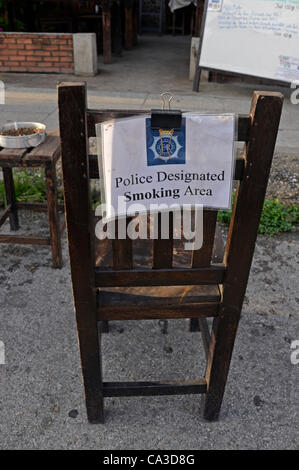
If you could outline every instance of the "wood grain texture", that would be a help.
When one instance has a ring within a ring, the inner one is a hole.
[[[209,420],[218,419],[231,359],[236,334],[254,251],[256,239],[268,181],[280,119],[283,101],[283,96],[279,93],[254,92],[250,114],[251,118],[251,126],[249,138],[245,153],[246,157],[246,166],[244,170],[244,177],[238,188],[230,224],[225,256],[227,271],[224,282],[222,304],[218,317],[213,323],[209,355],[205,377],[207,381],[208,387],[203,403],[203,416]]]
[[[168,216],[168,231],[167,238],[163,239],[162,226],[162,214],[160,213],[156,214],[155,222],[157,225],[157,234],[158,238],[153,241],[153,269],[172,268],[173,248],[173,213],[169,211]]]
[[[46,212],[48,211],[48,207],[47,203],[42,203],[28,202],[22,203],[24,202],[17,202],[17,208],[20,210],[27,210],[37,212]],[[64,211],[64,205],[62,204],[57,204],[57,210],[61,213],[65,212]]]
[[[117,219],[115,230],[115,238],[112,242],[113,258],[113,265],[114,269],[124,270],[133,268],[133,253],[132,240],[127,237],[124,239],[119,238],[119,224],[125,224],[125,233],[127,233],[127,225],[131,222],[132,218],[128,217],[125,219]]]
[[[12,169],[10,168],[2,168],[3,174],[4,186],[5,192],[6,204],[11,207],[9,215],[10,227],[12,231],[17,231],[19,228],[19,224],[17,204],[15,193],[15,189],[14,185]]]
[[[80,351],[88,419],[94,423],[103,422],[104,418],[103,409],[103,398],[101,365],[96,313],[96,301],[94,285],[94,255],[90,235],[90,201],[88,171],[88,164],[86,106],[86,83],[62,83],[58,86],[60,131],[61,141],[61,150],[67,227],[71,272]]]
[[[202,248],[198,250],[194,250],[192,253],[192,268],[202,267],[206,267],[211,264],[211,260],[214,243],[215,233],[217,218],[218,211],[204,210],[203,215],[203,225],[201,229],[200,224],[197,217],[196,223],[195,230],[196,231],[203,229],[203,243]]]
[[[0,216],[0,228],[3,225],[10,213],[11,209],[11,205],[9,203],[8,207],[7,205],[4,210]]]
[[[119,288],[101,289],[98,294],[98,316],[99,320],[143,319],[166,318],[184,318],[193,317],[197,318],[217,315],[219,305],[220,295],[218,287],[214,285],[206,286],[177,286],[167,287],[163,286],[159,287]]]
[[[57,205],[56,182],[56,164],[52,161],[46,163],[45,168],[46,190],[47,199],[48,207],[48,216],[50,232],[50,236],[52,253],[53,267],[56,268],[62,268],[62,260],[61,237],[59,219],[58,209]]]
[[[103,387],[103,392],[105,397],[118,397],[122,396],[126,397],[133,396],[180,395],[189,394],[196,394],[205,393],[206,389],[206,383],[204,379],[200,379],[198,380],[193,380],[182,382],[161,382],[163,381],[155,382],[104,382]]]
[[[131,6],[127,6],[129,7],[125,7],[125,48],[129,50],[132,49],[134,42],[134,24],[133,11],[133,7]]]
[[[108,0],[102,0],[102,13],[103,47],[103,60],[105,64],[107,64],[111,63],[112,58],[111,39],[111,12]]]
[[[26,163],[33,162],[36,164],[38,163],[42,165],[47,161],[55,161],[59,158],[60,152],[59,141],[59,137],[54,135],[47,135],[46,139],[44,143],[34,148],[29,152],[26,153],[24,159]]]
[[[14,163],[21,163],[23,158],[27,151],[27,149],[14,149],[2,148],[0,151],[0,166],[2,166],[2,163],[6,161],[9,163],[9,162]]]
[[[132,306],[130,305],[145,306],[148,304],[155,306],[175,305],[180,305],[192,303],[207,302],[215,302],[220,300],[220,293],[217,285],[189,286],[186,286],[133,287],[125,288],[118,287],[112,288],[106,288],[100,289],[98,297],[99,302],[99,306]]]
[[[26,235],[7,235],[1,234],[0,237],[0,243],[24,244],[27,245],[50,245],[50,237],[24,236]]]
[[[137,268],[130,271],[121,270],[117,271],[107,268],[108,269],[95,268],[95,283],[96,287],[111,287],[118,286],[122,287],[139,286],[154,286],[191,285],[222,284],[226,270],[225,266],[220,264],[221,265],[213,265],[207,268],[195,268],[191,270],[190,268],[161,269],[157,270]]]
[[[219,311],[220,303],[208,302],[206,303],[174,305],[170,306],[160,307],[152,305],[140,307],[141,306],[132,306],[128,307],[124,306],[103,307],[98,309],[98,320],[101,321],[105,320],[109,321],[128,320],[171,319],[186,318],[217,317]]]
[[[208,360],[209,354],[209,350],[211,341],[211,337],[208,325],[207,320],[206,318],[198,318],[199,326],[202,338],[203,345],[206,357]]]

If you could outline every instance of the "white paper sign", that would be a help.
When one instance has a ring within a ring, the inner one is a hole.
[[[299,40],[299,0],[225,0],[221,1],[209,0],[202,38],[199,66],[205,68],[242,74],[293,83],[292,82],[299,79],[299,54],[298,50]]]
[[[174,204],[185,205],[202,205],[206,208],[227,209],[231,208],[231,193],[234,164],[235,116],[230,114],[218,115],[188,114],[183,115],[181,130],[172,132],[160,130],[152,131],[150,124],[150,115],[106,122],[101,125],[102,143],[102,158],[99,158],[99,165],[103,164],[103,176],[108,219],[116,215],[132,215],[136,213],[136,204],[140,204],[140,211],[155,211],[155,206],[163,204],[170,206]],[[97,136],[100,131],[97,125]]]

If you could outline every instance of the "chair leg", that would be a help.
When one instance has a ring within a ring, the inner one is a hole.
[[[3,168],[3,175],[5,191],[7,205],[11,205],[11,210],[9,215],[10,227],[13,232],[19,229],[19,225],[17,205],[15,194],[15,190],[14,185],[12,169],[10,168]]]
[[[47,194],[48,208],[48,214],[50,231],[51,249],[52,247],[53,268],[61,268],[62,266],[61,233],[60,235],[59,216],[57,206],[56,181],[56,165],[52,162],[48,162],[45,167],[46,187]]]
[[[102,321],[101,324],[101,332],[104,333],[109,333],[109,322],[107,321]]]
[[[192,332],[199,332],[200,330],[199,319],[197,318],[192,318],[191,320],[190,318],[189,325],[189,331]]]
[[[213,322],[210,345],[205,377],[207,384],[207,390],[206,394],[202,395],[202,414],[203,418],[209,421],[214,421],[218,420],[227,379],[239,319],[239,315],[235,312],[230,311],[224,307],[219,317],[215,318]]]
[[[101,333],[98,328],[78,328],[78,334],[81,360],[83,380],[84,384],[85,398],[88,421],[92,424],[97,424],[104,423],[104,400],[102,386],[102,374],[100,345]]]

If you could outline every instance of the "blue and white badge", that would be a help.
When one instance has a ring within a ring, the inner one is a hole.
[[[161,129],[155,130],[151,129],[151,119],[146,117],[146,139],[147,161],[147,166],[174,164],[186,164],[186,121],[184,117],[182,120],[182,125],[179,131]]]

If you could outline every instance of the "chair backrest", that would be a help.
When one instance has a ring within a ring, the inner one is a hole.
[[[117,239],[112,241],[112,254],[111,265],[107,267],[95,267],[96,261],[94,246],[105,242],[95,241],[93,215],[91,211],[89,179],[98,178],[97,156],[88,156],[88,137],[94,137],[96,124],[112,118],[126,117],[146,112],[142,110],[89,110],[86,106],[86,83],[62,83],[58,85],[61,147],[66,214],[71,268],[76,302],[84,302],[96,287],[123,286],[186,285],[215,284],[223,285],[222,299],[237,311],[241,310],[254,250],[279,124],[283,100],[281,93],[254,92],[251,108],[249,115],[239,115],[238,122],[237,140],[244,143],[244,152],[237,157],[234,177],[237,182],[237,186],[233,209],[223,259],[212,260],[217,211],[204,210],[203,245],[201,249],[193,252],[191,258],[186,258],[188,265],[181,267],[173,267],[174,242],[172,236],[165,240],[160,237],[147,245],[152,248],[152,265],[143,267],[134,264],[134,242],[128,238],[124,240]],[[171,234],[172,217],[169,221]]]

